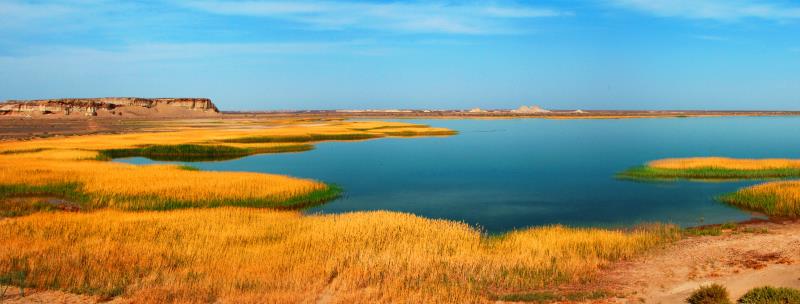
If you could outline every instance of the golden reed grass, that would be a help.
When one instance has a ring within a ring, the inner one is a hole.
[[[523,230],[496,237],[487,237],[465,224],[449,221],[427,219],[407,214],[390,212],[360,212],[337,215],[303,215],[297,212],[239,208],[217,208],[135,213],[108,210],[89,213],[41,213],[0,221],[0,274],[19,274],[17,284],[34,287],[59,289],[71,292],[118,296],[136,303],[191,303],[210,302],[233,303],[306,303],[319,301],[333,303],[455,303],[490,302],[496,294],[533,290],[561,283],[591,280],[599,269],[618,259],[624,259],[678,238],[678,231],[666,226],[626,232],[597,229],[580,229],[551,226]]]
[[[757,170],[780,169],[787,169],[800,168],[800,160],[792,159],[740,159],[720,157],[697,157],[693,158],[673,158],[657,160],[649,162],[648,166],[655,168],[666,169],[691,169],[710,168],[739,170]]]
[[[223,124],[216,128],[206,127],[199,129],[188,128],[180,131],[132,133],[124,134],[77,136],[57,138],[40,139],[29,141],[21,141],[5,142],[0,145],[0,153],[5,152],[26,151],[46,149],[63,149],[96,150],[133,148],[145,145],[175,145],[184,144],[235,145],[225,142],[232,139],[252,137],[288,137],[307,136],[312,134],[335,135],[357,135],[362,134],[380,136],[391,136],[390,133],[399,131],[410,132],[418,136],[455,134],[452,130],[405,123],[368,121],[363,122],[353,121],[335,121],[329,122],[303,123],[277,126],[236,128],[230,124]],[[264,145],[270,146],[275,144],[268,143]],[[255,145],[246,145],[250,147]]]
[[[401,130],[421,135],[442,133],[450,130],[404,123],[382,122],[333,122],[310,123],[258,128],[232,128],[228,123],[222,128],[189,129],[171,132],[139,133],[115,135],[97,135],[10,142],[0,144],[0,185],[19,185],[78,184],[82,193],[89,195],[92,199],[91,205],[124,209],[167,209],[174,203],[162,201],[180,201],[180,207],[189,202],[211,202],[216,205],[231,201],[242,201],[262,199],[278,202],[287,200],[327,189],[327,185],[316,181],[269,174],[238,172],[214,172],[188,171],[172,165],[152,165],[142,166],[93,160],[100,150],[138,147],[152,145],[174,145],[183,144],[218,145],[221,141],[254,136],[292,137],[312,134],[332,136],[338,135],[367,134],[382,136]],[[279,147],[293,144],[278,143],[238,144],[225,142],[225,146],[249,148]]]
[[[120,198],[131,197],[157,198],[179,201],[236,201],[265,198],[283,200],[327,187],[324,183],[278,175],[241,172],[210,172],[185,170],[175,165],[136,165],[90,160],[53,160],[59,158],[81,157],[91,155],[85,151],[63,150],[50,150],[31,154],[7,155],[0,157],[0,185],[24,185],[41,186],[51,184],[79,184],[81,192],[101,200],[90,203],[125,209],[148,209],[148,200],[124,200]],[[40,154],[47,154],[50,159],[40,159]]]
[[[800,170],[800,160],[794,159],[738,159],[718,157],[700,157],[698,158],[681,158],[667,159],[652,161],[647,165],[652,168],[672,170],[691,170],[714,169],[706,171],[707,175],[749,178],[784,178],[797,177]],[[770,216],[793,217],[800,217],[800,181],[774,181],[744,188],[730,194],[723,195],[720,199],[727,203],[740,207],[761,212]],[[713,170],[732,170],[727,172]],[[690,171],[686,174],[697,174]]]
[[[771,216],[796,218],[800,217],[800,181],[781,181],[769,182],[744,188],[730,194],[724,195],[721,199],[727,203],[748,209],[757,211]]]

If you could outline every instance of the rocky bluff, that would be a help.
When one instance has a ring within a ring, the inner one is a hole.
[[[9,100],[0,104],[0,115],[43,116],[57,117],[76,116],[134,116],[138,117],[157,116],[202,116],[215,115],[220,112],[210,99],[204,98],[148,98],[126,97],[108,97],[106,98],[73,98],[29,100]]]

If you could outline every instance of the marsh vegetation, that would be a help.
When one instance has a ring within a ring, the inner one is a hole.
[[[733,193],[727,194],[720,197],[723,202],[749,210],[757,211],[771,216],[780,217],[796,218],[800,217],[800,181],[778,181],[765,183],[741,189]]]
[[[484,302],[503,295],[547,288],[564,283],[591,282],[601,268],[614,261],[629,258],[679,238],[679,230],[669,226],[649,226],[628,230],[582,229],[551,226],[521,230],[490,238],[468,225],[451,221],[427,219],[408,214],[389,212],[364,212],[339,215],[305,216],[297,212],[227,207],[212,209],[190,209],[161,212],[140,212],[100,211],[89,213],[40,213],[0,222],[0,277],[21,274],[19,283],[30,287],[59,289],[77,293],[124,297],[141,302],[274,302],[296,302],[311,301],[328,292],[339,302]]]
[[[716,157],[700,157],[698,158],[687,158],[665,159],[652,161],[645,165],[631,168],[618,174],[620,178],[641,179],[728,179],[760,179],[783,178],[800,177],[800,160],[782,159],[739,159]]]
[[[289,126],[281,130],[193,130],[147,134],[105,135],[49,139],[6,144],[0,157],[0,199],[24,197],[54,197],[78,204],[80,212],[57,212],[48,205],[5,205],[14,217],[0,221],[0,283],[24,287],[55,289],[76,293],[125,298],[145,302],[270,301],[286,302],[309,301],[328,293],[341,302],[371,302],[376,301],[475,302],[524,295],[533,290],[545,290],[567,283],[584,283],[592,281],[600,269],[612,262],[628,258],[680,238],[680,230],[675,226],[654,225],[622,230],[552,226],[526,229],[490,236],[464,223],[427,219],[408,214],[391,212],[359,212],[340,215],[304,215],[296,211],[276,211],[327,201],[341,192],[338,187],[311,180],[262,173],[201,171],[194,167],[171,165],[134,165],[106,161],[111,158],[131,156],[164,157],[215,157],[274,152],[288,147],[309,146],[307,142],[260,140],[280,136],[321,140],[352,140],[418,134],[445,135],[453,131],[399,123],[335,123],[310,126]]]
[[[699,158],[687,158],[665,159],[650,162],[645,166],[632,168],[619,174],[620,178],[641,179],[687,179],[704,180],[727,179],[772,179],[800,177],[800,160],[788,159],[740,159],[716,157],[703,157]],[[748,210],[756,211],[770,216],[795,218],[800,216],[800,181],[771,181],[741,189],[735,192],[718,196],[719,200],[728,204]]]

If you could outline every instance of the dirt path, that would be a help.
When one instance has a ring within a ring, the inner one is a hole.
[[[737,299],[751,288],[767,285],[800,288],[800,222],[778,224],[774,223],[751,224],[739,227],[734,231],[727,231],[721,236],[692,237],[678,242],[668,247],[636,260],[619,264],[609,270],[604,276],[607,283],[614,290],[630,295],[624,299],[618,299],[620,303],[640,302],[647,303],[682,303],[698,286],[718,283],[727,287],[733,299]]]

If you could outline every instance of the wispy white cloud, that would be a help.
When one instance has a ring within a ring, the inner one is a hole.
[[[64,16],[75,12],[74,8],[65,5],[48,3],[36,4],[31,4],[19,2],[7,1],[0,3],[0,29],[8,28],[17,25],[23,25],[29,22],[36,21],[43,19]]]
[[[526,19],[572,15],[570,12],[553,9],[535,7],[527,5],[468,3],[397,2],[389,3],[374,3],[308,0],[304,1],[235,1],[213,0],[196,0],[180,2],[184,6],[209,13],[227,15],[251,16],[278,19],[302,24],[313,28],[330,30],[343,29],[357,29],[384,30],[400,32],[465,34],[490,34],[519,32],[524,30],[515,26],[514,21]]]
[[[279,42],[257,43],[151,43],[133,44],[108,48],[63,46],[53,46],[43,49],[32,47],[26,48],[17,54],[4,56],[0,54],[0,59],[11,60],[38,60],[48,58],[59,58],[69,60],[76,58],[90,58],[94,61],[113,62],[126,62],[130,63],[143,62],[207,59],[221,57],[256,57],[283,54],[310,54],[340,52],[351,52],[363,48],[371,48],[372,42],[359,40],[342,42]]]
[[[719,36],[713,35],[694,35],[693,38],[702,40],[713,41],[729,41],[730,39],[726,37]]]
[[[677,17],[693,19],[707,19],[725,21],[732,21],[742,19],[753,18],[782,21],[783,20],[800,19],[800,6],[788,4],[784,2],[761,0],[608,0],[615,5],[665,17]]]

